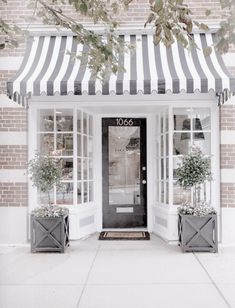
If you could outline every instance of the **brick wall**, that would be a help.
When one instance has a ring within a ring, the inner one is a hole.
[[[228,208],[235,207],[235,183],[221,183],[221,207],[226,208]]]
[[[27,156],[27,145],[0,145],[0,169],[24,169],[26,168]]]
[[[222,131],[227,130],[235,130],[235,106],[233,105],[223,105],[220,109],[220,128]]]
[[[0,182],[0,206],[27,206],[27,200],[28,196],[27,185],[26,183],[16,183]]]
[[[14,132],[19,131],[27,131],[27,110],[24,108],[0,108],[0,131],[10,131]]]

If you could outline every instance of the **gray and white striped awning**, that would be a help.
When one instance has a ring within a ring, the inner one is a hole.
[[[235,78],[231,76],[225,66],[221,56],[213,49],[210,56],[205,57],[202,50],[207,46],[213,45],[214,39],[214,34],[193,34],[199,48],[194,50],[190,53],[176,42],[168,49],[163,44],[153,45],[153,36],[149,34],[129,35],[121,35],[122,39],[133,44],[136,48],[127,53],[119,54],[119,64],[125,68],[126,72],[120,72],[116,75],[112,75],[103,83],[93,75],[87,66],[88,59],[86,51],[90,48],[85,45],[78,45],[74,36],[39,36],[29,37],[24,59],[20,68],[13,80],[7,82],[8,96],[19,103],[25,104],[27,97],[45,95],[50,96],[57,95],[81,95],[85,93],[92,95],[99,93],[106,95],[113,93],[119,95],[127,93],[134,95],[140,93],[148,95],[154,93],[162,94],[167,92],[178,93],[182,92],[191,93],[198,91],[206,93],[212,90],[216,93],[222,93],[235,92]],[[81,60],[74,60],[74,54],[82,54]]]

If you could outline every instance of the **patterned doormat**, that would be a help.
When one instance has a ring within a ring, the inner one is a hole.
[[[102,231],[99,236],[99,240],[150,240],[150,236],[149,232],[142,231],[136,232],[130,232],[124,231],[126,232],[108,231]]]

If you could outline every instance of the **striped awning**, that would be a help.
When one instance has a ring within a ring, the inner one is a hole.
[[[50,96],[57,95],[81,95],[85,93],[89,95],[95,95],[99,93],[106,95],[113,93],[117,95],[127,94],[134,95],[141,93],[147,95],[155,93],[163,94],[167,92],[178,93],[182,92],[191,93],[198,91],[202,93],[207,93],[211,90],[218,94],[235,92],[235,78],[230,75],[220,55],[213,49],[210,56],[205,57],[202,50],[207,46],[214,45],[214,34],[193,34],[198,48],[189,52],[178,43],[174,43],[169,49],[162,44],[154,45],[152,35],[148,34],[132,35],[120,35],[121,38],[135,46],[130,52],[119,55],[119,64],[125,68],[125,72],[120,72],[116,75],[111,74],[107,80],[102,83],[100,79],[96,79],[87,66],[88,60],[87,51],[89,47],[85,45],[78,45],[74,36],[34,36],[29,37],[24,59],[20,68],[13,80],[8,82],[7,87],[9,97],[22,104],[26,102],[28,97],[44,95]],[[75,53],[82,55],[80,60],[74,60]]]

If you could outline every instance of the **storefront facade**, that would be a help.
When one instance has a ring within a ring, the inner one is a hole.
[[[220,140],[221,129],[230,130],[229,126],[234,113],[228,93],[235,91],[234,79],[228,72],[220,55],[214,52],[207,59],[199,49],[191,55],[176,43],[168,50],[162,45],[155,47],[152,42],[151,31],[137,28],[124,30],[119,34],[136,45],[135,52],[120,56],[120,62],[127,71],[121,75],[113,76],[104,84],[91,78],[91,73],[78,62],[74,62],[65,50],[73,51],[77,48],[82,50],[82,46],[76,47],[71,33],[50,34],[34,33],[29,40],[28,51],[16,75],[8,84],[8,94],[12,100],[20,104],[27,114],[27,136],[25,135],[28,160],[34,157],[36,151],[58,156],[62,159],[64,168],[63,189],[59,190],[55,187],[50,196],[54,203],[70,208],[70,236],[72,240],[77,240],[96,232],[113,229],[118,230],[147,230],[168,241],[176,241],[178,237],[177,230],[177,207],[183,203],[192,201],[193,196],[192,191],[183,191],[178,187],[175,171],[183,155],[188,154],[192,145],[198,146],[204,154],[210,156],[213,181],[200,188],[200,200],[217,208],[219,219],[220,239],[223,240],[223,229],[233,231],[233,224],[229,220],[235,213],[223,214],[221,208],[225,202],[229,208],[229,195],[233,187],[228,173],[221,171],[221,161],[226,166],[227,162],[232,160],[220,150],[222,144],[228,148],[228,141]],[[29,232],[29,214],[37,205],[45,203],[45,197],[33,188],[28,178],[28,191],[23,193],[28,205],[19,216],[17,229],[21,230],[21,238],[12,234],[5,242],[24,242],[28,240]],[[213,41],[213,34],[195,33],[196,40],[202,46]],[[221,119],[221,108],[217,105],[225,102],[224,117]],[[22,183],[23,172],[14,172]],[[9,147],[18,142],[9,139],[6,142]],[[10,178],[5,172],[3,182],[7,183]],[[228,136],[224,132],[223,139],[228,140]],[[226,112],[227,105],[233,113]],[[222,224],[223,217],[227,219]]]

